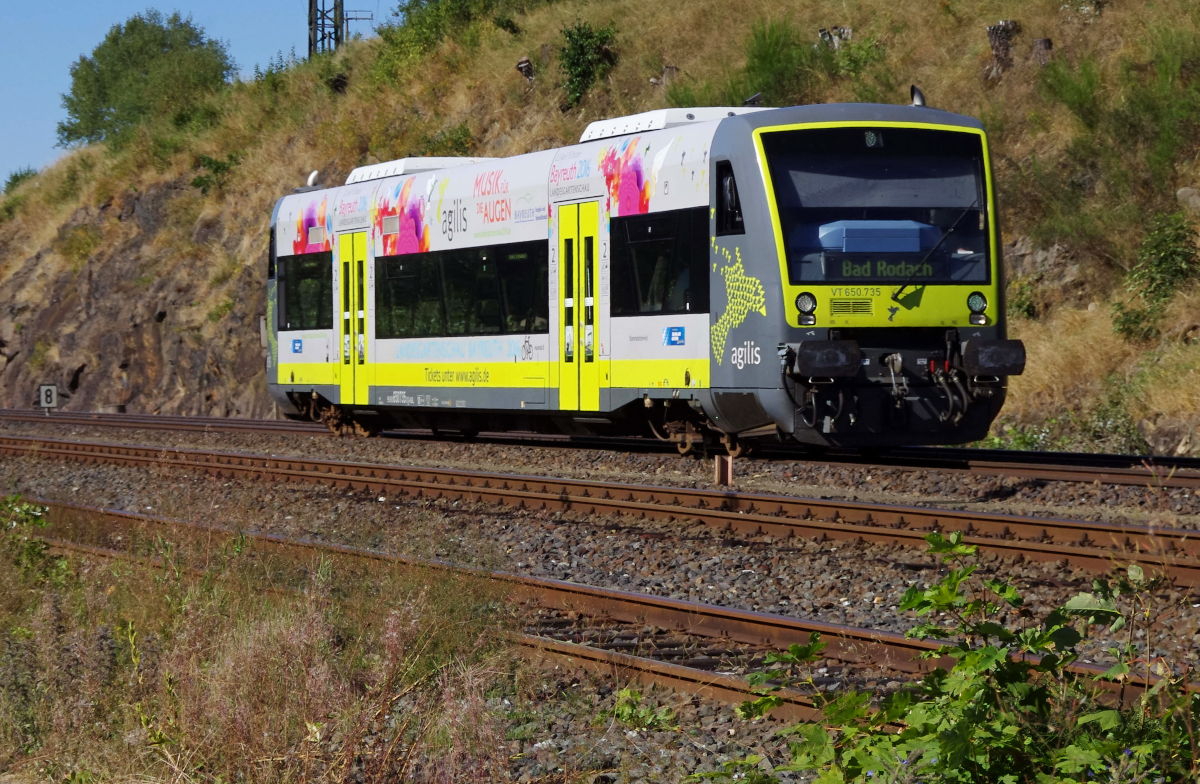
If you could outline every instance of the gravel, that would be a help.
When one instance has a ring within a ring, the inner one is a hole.
[[[506,509],[470,502],[441,500],[393,501],[372,493],[303,485],[265,484],[238,480],[223,482],[202,476],[25,458],[0,458],[8,485],[0,491],[93,504],[251,530],[370,548],[425,558],[437,557],[468,565],[722,605],[897,632],[904,632],[914,623],[896,610],[909,585],[926,586],[937,579],[939,564],[920,550],[893,545],[785,539],[734,540],[707,525],[623,519],[577,513]],[[984,553],[979,559],[982,574],[1010,579],[1026,594],[1026,607],[1038,618],[1080,590],[1090,590],[1092,574],[1055,563],[1020,562]],[[1150,639],[1156,654],[1196,662],[1197,614],[1191,604],[1200,600],[1165,588],[1156,595],[1160,617]],[[1087,657],[1101,663],[1110,659],[1096,646]]]
[[[1200,498],[1189,489],[1035,480],[920,469],[886,469],[773,460],[741,459],[735,464],[738,489],[798,496],[1090,520],[1200,529]],[[277,434],[180,432],[34,423],[0,422],[0,433],[171,447],[250,452],[301,457],[416,465],[684,487],[712,487],[712,462],[669,454],[606,451],[579,447],[455,442],[390,438],[367,439]]]

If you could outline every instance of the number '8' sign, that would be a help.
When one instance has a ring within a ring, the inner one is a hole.
[[[58,391],[56,385],[41,385],[39,388],[39,406],[45,408],[58,408]]]

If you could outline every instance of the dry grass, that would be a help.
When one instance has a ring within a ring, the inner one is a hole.
[[[258,552],[243,541],[166,541],[153,531],[127,533],[133,547],[165,561],[161,569],[86,558],[21,557],[20,535],[35,532],[21,528],[3,540],[4,569],[0,569],[0,771],[60,780],[83,771],[100,780],[143,778],[168,781],[347,781],[492,781],[507,761],[498,755],[501,721],[487,709],[483,693],[495,682],[494,663],[503,655],[503,619],[492,610],[496,598],[486,584],[386,569],[362,573],[346,562],[298,563]],[[200,578],[185,570],[203,564]]]

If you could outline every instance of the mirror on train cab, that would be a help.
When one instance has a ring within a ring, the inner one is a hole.
[[[727,161],[717,161],[716,166],[717,199],[716,210],[716,232],[717,236],[736,234],[744,234],[744,223],[734,174],[731,163]]]

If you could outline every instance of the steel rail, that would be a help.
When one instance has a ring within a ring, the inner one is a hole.
[[[807,447],[771,444],[760,447],[756,454],[762,458],[875,469],[932,470],[960,474],[1007,476],[1035,481],[1057,481],[1165,488],[1200,488],[1200,458],[1103,454],[1036,452],[940,447],[901,447],[867,454],[838,449],[815,451]],[[308,422],[222,417],[85,413],[68,412],[41,414],[23,410],[0,409],[0,420],[36,424],[85,425],[181,431],[291,433],[310,435],[333,435],[325,426]],[[674,452],[674,446],[637,437],[562,436],[526,433],[480,433],[478,440],[494,443],[633,451]],[[408,439],[441,440],[424,430],[388,430],[383,435]]]
[[[318,484],[419,498],[455,498],[527,508],[700,523],[743,536],[801,537],[925,547],[924,537],[933,531],[963,531],[964,541],[990,553],[1047,562],[1063,561],[1093,571],[1106,572],[1119,561],[1168,576],[1182,586],[1200,587],[1200,531],[1084,521],[712,490],[646,486],[435,468],[385,465],[184,449],[170,449],[28,437],[0,436],[0,454],[29,455],[85,462],[202,471],[220,478],[234,477]]]
[[[52,534],[62,524],[61,514],[74,512],[99,521],[178,528],[198,534],[240,536],[269,547],[318,552],[360,560],[485,580],[502,585],[507,602],[577,613],[592,618],[667,629],[694,636],[728,640],[751,645],[784,648],[793,643],[806,644],[816,632],[826,644],[822,657],[853,665],[867,664],[914,676],[954,664],[950,659],[928,657],[938,645],[891,632],[759,612],[555,580],[461,566],[444,561],[420,559],[330,543],[303,540],[46,499],[32,499],[58,513],[49,518]],[[756,696],[753,686],[738,676],[702,670],[631,654],[529,634],[519,634],[514,637],[535,658],[552,658],[594,671],[655,684],[729,703],[738,703]],[[50,546],[105,557],[114,557],[162,566],[160,558],[53,536],[40,536]],[[810,696],[793,688],[776,692],[785,702],[774,714],[785,720],[813,721],[822,714]],[[1099,683],[1108,694],[1123,693],[1129,703],[1146,689],[1146,681],[1134,675],[1123,692],[1118,684]],[[1104,666],[1078,663],[1068,668],[1079,675],[1094,678],[1105,670]],[[102,539],[111,543],[111,530],[104,527]],[[184,567],[187,571],[202,575],[200,568]],[[132,536],[121,540],[132,546]]]
[[[916,658],[936,647],[894,633],[788,617],[501,572],[490,572],[433,560],[422,560],[333,544],[275,536],[44,499],[32,500],[51,509],[49,534],[38,537],[52,547],[107,558],[121,558],[152,566],[162,566],[160,558],[55,536],[62,527],[75,534],[75,527],[64,521],[65,513],[78,513],[96,521],[171,527],[201,534],[242,535],[256,543],[277,548],[299,549],[486,580],[500,584],[508,602],[576,612],[587,617],[674,630],[687,635],[724,639],[754,645],[782,648],[794,643],[807,643],[815,631],[828,644],[821,656],[850,664],[881,666],[895,672],[915,674],[951,664],[948,660]],[[660,685],[728,703],[739,703],[756,695],[744,677],[702,670],[631,654],[529,634],[517,634],[516,641],[538,659],[549,658],[604,673]],[[785,701],[775,714],[787,720],[815,720],[821,713],[809,695],[786,688],[777,694]],[[111,541],[112,527],[104,526],[101,538]],[[199,576],[201,569],[182,567]],[[121,540],[131,544],[131,536]]]

